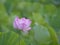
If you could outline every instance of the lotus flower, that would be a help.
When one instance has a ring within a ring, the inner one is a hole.
[[[17,29],[21,30],[25,32],[30,30],[31,29],[30,24],[31,26],[31,20],[29,19],[23,18],[19,19],[19,17],[15,17],[15,19],[13,23],[13,27],[16,29]]]

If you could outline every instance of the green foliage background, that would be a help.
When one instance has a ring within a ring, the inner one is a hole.
[[[0,0],[0,45],[60,45],[60,0]],[[31,26],[32,28],[30,32],[29,30],[29,33],[25,35],[23,34],[25,33],[22,33],[19,31],[13,28],[13,24],[14,18],[17,16],[21,17],[19,18],[26,17],[32,20],[32,24]]]

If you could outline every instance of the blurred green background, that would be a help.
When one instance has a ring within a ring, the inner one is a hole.
[[[60,0],[0,0],[0,45],[60,45]],[[28,34],[24,35],[24,33],[21,34],[20,31],[17,30],[13,28],[13,24],[14,18],[17,16],[21,17],[19,18],[26,17],[32,20],[32,24],[31,25],[32,29],[30,30]]]

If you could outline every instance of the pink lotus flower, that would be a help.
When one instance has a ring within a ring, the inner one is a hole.
[[[31,29],[30,24],[31,26],[31,20],[29,19],[23,18],[19,19],[19,17],[16,17],[13,23],[13,27],[16,29],[17,29],[21,30],[25,32],[30,30]]]

